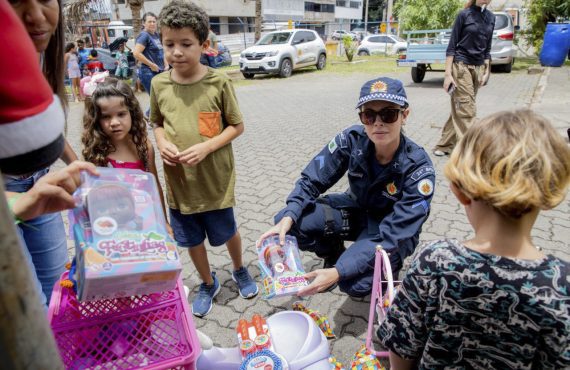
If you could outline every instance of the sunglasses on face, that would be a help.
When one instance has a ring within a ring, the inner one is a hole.
[[[379,111],[375,111],[371,109],[366,109],[358,113],[361,121],[365,125],[373,125],[376,121],[378,116],[383,123],[390,124],[398,121],[399,113],[405,111],[400,108],[384,108]]]

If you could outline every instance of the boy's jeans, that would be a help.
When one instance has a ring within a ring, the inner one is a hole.
[[[29,266],[37,283],[37,289],[42,292],[41,299],[43,304],[49,303],[53,287],[60,276],[65,270],[65,265],[68,260],[66,235],[63,220],[60,213],[52,213],[43,215],[18,225],[17,229],[24,248],[24,252],[29,262]],[[14,179],[5,175],[5,190],[20,193],[28,190],[44,175],[50,170],[48,168],[34,173],[31,177]]]

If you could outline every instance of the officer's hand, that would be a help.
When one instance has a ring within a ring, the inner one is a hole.
[[[333,268],[322,269],[318,269],[314,271],[308,273],[303,276],[308,280],[313,280],[310,284],[299,291],[297,295],[301,297],[315,294],[321,292],[325,290],[333,284],[338,282],[340,277],[337,269],[333,267]]]
[[[454,79],[451,75],[446,75],[444,79],[444,82],[443,87],[446,93],[447,92],[448,92],[451,85],[457,86],[457,85]]]
[[[279,234],[280,245],[285,245],[285,236],[291,228],[293,223],[293,219],[288,216],[284,216],[280,221],[280,222],[261,235],[256,244],[259,245],[263,239],[271,235]]]

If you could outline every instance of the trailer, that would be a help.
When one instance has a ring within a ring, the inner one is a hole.
[[[430,30],[407,31],[403,34],[407,36],[407,50],[405,54],[400,56],[397,62],[398,67],[411,67],[411,72],[412,80],[417,83],[421,83],[425,76],[426,72],[441,72],[445,70],[441,69],[434,69],[431,65],[438,64],[445,64],[446,58],[446,52],[449,40],[449,36],[451,33],[451,29],[436,29]]]

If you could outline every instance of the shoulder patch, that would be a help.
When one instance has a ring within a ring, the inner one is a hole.
[[[417,187],[419,193],[425,196],[428,196],[432,194],[434,189],[433,182],[429,179],[424,179],[419,182]]]
[[[412,180],[416,181],[426,176],[430,175],[435,174],[435,169],[431,166],[425,166],[418,169],[410,176]]]
[[[328,145],[328,149],[331,154],[338,148],[338,146],[336,142],[336,137],[330,141]]]
[[[343,130],[338,136],[339,140],[339,144],[341,148],[347,148],[348,146],[348,140],[347,136]]]

